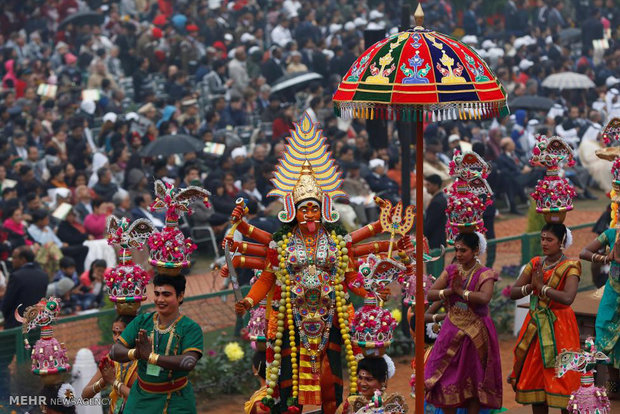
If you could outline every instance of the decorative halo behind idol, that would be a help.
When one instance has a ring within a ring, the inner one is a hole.
[[[161,274],[176,275],[180,274],[181,270],[191,266],[190,255],[197,247],[190,238],[186,238],[178,227],[178,223],[182,214],[192,214],[189,204],[194,201],[202,201],[207,207],[209,193],[200,187],[192,186],[179,190],[170,184],[157,180],[155,184],[155,200],[149,208],[153,211],[165,209],[165,226],[161,232],[155,232],[150,235],[148,242],[150,249],[150,262]]]

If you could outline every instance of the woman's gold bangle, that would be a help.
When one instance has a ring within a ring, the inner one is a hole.
[[[157,354],[153,352],[151,352],[148,358],[148,363],[152,365],[157,365],[159,354]]]
[[[441,289],[439,292],[439,298],[443,300],[445,300],[445,289]]]
[[[471,292],[472,291],[466,290],[464,292],[464,298],[466,302],[469,302],[469,296]]]
[[[437,314],[433,314],[432,317],[432,321],[435,323],[437,323],[437,320],[436,319],[438,315]]]
[[[135,357],[136,350],[137,349],[133,348],[129,350],[127,354],[128,358],[133,361],[136,360],[136,355]]]

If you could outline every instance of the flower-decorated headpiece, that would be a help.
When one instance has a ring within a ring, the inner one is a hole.
[[[561,167],[565,164],[570,167],[575,164],[571,147],[559,137],[547,137],[543,135],[536,135],[537,143],[533,150],[533,154],[530,163],[533,166],[541,166],[547,169],[545,177],[539,180],[534,192],[531,195],[536,203],[536,211],[544,215],[546,222],[551,223],[563,223],[567,212],[573,209],[573,199],[576,195],[574,189],[565,178],[559,176]]]
[[[190,238],[186,238],[178,227],[178,221],[182,213],[192,214],[190,203],[194,201],[203,201],[207,207],[209,193],[200,187],[192,186],[179,190],[170,184],[157,180],[155,184],[155,200],[150,207],[152,211],[166,209],[165,226],[162,231],[152,233],[148,240],[150,250],[150,263],[157,268],[160,273],[172,275],[178,275],[182,269],[190,266],[189,256],[197,248]]]
[[[612,202],[612,220],[610,225],[611,229],[617,227],[618,217],[618,203],[620,203],[620,146],[617,145],[620,141],[620,118],[613,118],[608,123],[603,130],[602,133],[603,142],[607,145],[605,148],[599,149],[595,152],[598,157],[605,160],[613,162],[611,169],[612,179],[612,190],[610,195]]]
[[[66,348],[64,344],[57,341],[53,336],[53,331],[52,324],[58,316],[60,312],[60,299],[51,296],[49,299],[43,298],[35,305],[27,307],[22,318],[19,314],[19,305],[14,314],[17,321],[23,324],[23,332],[26,333],[33,329],[37,328],[41,328],[41,337],[36,343],[31,355],[32,361],[32,372],[36,375],[40,375],[46,385],[61,382],[60,374],[67,372],[71,369],[66,353]],[[24,340],[26,349],[31,349],[27,339]]]
[[[257,349],[263,351],[266,349],[267,320],[266,315],[266,300],[262,300],[257,307],[252,308],[250,311],[250,318],[247,326],[249,339],[255,343]],[[253,285],[259,279],[262,272],[261,270],[255,270],[255,277],[251,278],[250,284]]]
[[[454,157],[450,164],[450,174],[454,179],[452,186],[445,190],[448,197],[448,206],[446,211],[448,218],[446,225],[447,241],[452,244],[458,232],[486,232],[483,223],[483,213],[492,202],[491,196],[492,192],[486,180],[490,169],[487,163],[477,154],[473,152],[466,152],[462,154],[456,150]]]
[[[575,351],[569,351],[565,350],[560,353],[556,360],[556,376],[561,377],[570,371],[581,372],[581,387],[571,394],[567,407],[568,412],[572,414],[606,414],[610,413],[610,403],[608,397],[604,388],[599,388],[594,385],[594,378],[593,374],[596,364],[608,362],[609,358],[602,352],[598,350],[594,344],[593,338],[589,337],[585,343],[585,350]]]
[[[111,271],[104,275],[104,279],[108,292],[110,300],[115,303],[117,312],[122,315],[135,315],[142,301],[146,300],[146,287],[150,279],[149,274],[140,266],[133,262],[130,248],[142,249],[145,243],[155,230],[152,223],[145,219],[139,219],[130,224],[127,218],[118,219],[114,216],[110,216],[107,221],[108,244],[121,246],[119,262]]]
[[[398,394],[392,394],[384,396],[381,391],[376,390],[369,403],[363,396],[358,397],[351,403],[352,411],[356,414],[404,414],[408,412],[408,406],[404,398]]]
[[[358,276],[351,286],[362,287],[368,291],[368,295],[365,299],[364,306],[356,311],[351,329],[352,343],[360,347],[366,356],[373,356],[382,355],[393,340],[393,331],[397,326],[397,322],[390,311],[380,306],[377,292],[387,286],[401,274],[405,269],[404,265],[392,259],[383,259],[371,254],[360,264]]]
[[[327,148],[326,138],[322,135],[322,131],[310,119],[309,115],[305,113],[301,121],[295,124],[295,129],[291,131],[285,151],[271,181],[275,188],[267,195],[281,197],[285,209],[277,215],[282,222],[289,223],[295,219],[296,205],[301,201],[313,198],[322,205],[322,219],[331,223],[337,221],[339,217],[338,213],[333,209],[333,201],[338,198],[347,196],[340,188],[341,184],[341,174],[337,169],[336,165]]]

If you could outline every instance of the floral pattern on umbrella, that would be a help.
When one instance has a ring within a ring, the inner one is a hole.
[[[448,119],[479,119],[508,114],[505,90],[487,65],[473,49],[449,36],[417,27],[410,30],[392,35],[374,44],[357,59],[345,76],[333,98],[335,111],[338,116],[349,118],[412,120],[419,119],[421,113],[425,113],[427,119],[437,120]]]

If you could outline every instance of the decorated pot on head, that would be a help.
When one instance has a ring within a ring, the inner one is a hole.
[[[36,342],[31,355],[32,363],[32,372],[36,375],[40,376],[45,384],[53,384],[62,382],[61,374],[68,372],[71,368],[67,358],[65,345],[53,337],[53,329],[52,324],[59,315],[61,306],[60,299],[51,296],[49,299],[43,298],[35,305],[27,307],[23,316],[19,316],[19,305],[15,312],[15,317],[18,322],[22,323],[22,330],[25,334],[36,328],[41,328],[41,338]],[[26,349],[31,349],[27,339],[24,340]]]
[[[581,386],[570,395],[568,404],[566,408],[570,414],[606,414],[611,413],[611,405],[605,389],[601,388],[595,386],[593,373],[597,364],[609,362],[609,358],[595,346],[593,338],[590,337],[585,340],[585,350],[573,351],[563,350],[556,359],[556,375],[559,379],[568,372],[573,371],[581,373]]]
[[[260,351],[266,351],[266,340],[267,326],[266,307],[267,303],[266,300],[262,300],[257,307],[252,308],[250,311],[250,318],[247,326],[249,339],[253,342],[256,349]],[[251,279],[250,284],[252,285],[259,279],[262,272],[261,270],[255,270],[255,276]]]
[[[401,273],[405,271],[405,265],[390,258],[384,259],[370,253],[366,259],[360,263],[358,276],[351,286],[362,287],[369,293],[364,302],[364,306],[356,311],[351,328],[351,342],[362,349],[362,353],[366,356],[380,356],[384,354],[387,347],[393,342],[393,330],[399,325],[390,311],[382,307],[377,293],[399,277]]]
[[[197,248],[190,238],[186,238],[178,227],[180,216],[185,213],[191,214],[190,203],[194,201],[203,201],[207,207],[209,193],[204,189],[194,186],[190,186],[180,190],[165,182],[158,180],[155,184],[155,200],[150,207],[152,211],[165,209],[165,225],[162,231],[152,233],[148,239],[148,244],[150,248],[150,264],[157,268],[158,273],[170,275],[178,275],[183,268],[191,267],[190,254]]]
[[[572,201],[576,194],[573,188],[566,179],[560,176],[562,166],[565,165],[571,168],[575,163],[572,148],[559,137],[553,137],[549,138],[543,135],[536,135],[537,143],[533,150],[533,154],[530,163],[533,166],[537,166],[546,168],[546,175],[538,181],[534,191],[531,195],[536,203],[536,211],[544,215],[546,222],[551,223],[563,223],[567,212],[573,209],[573,205]]]
[[[492,192],[486,180],[489,170],[488,164],[476,153],[468,152],[462,154],[456,150],[454,157],[450,164],[450,174],[454,179],[453,185],[445,190],[448,197],[446,232],[448,243],[453,244],[455,236],[460,233],[486,232],[483,222],[483,213],[492,202]]]
[[[114,302],[118,315],[136,315],[142,301],[146,300],[146,288],[151,276],[140,266],[134,263],[132,259],[131,248],[142,249],[148,238],[155,230],[151,222],[145,219],[139,219],[130,224],[126,218],[120,219],[114,216],[110,216],[107,221],[107,236],[108,244],[120,247],[118,264],[109,272],[104,275],[104,280],[110,300]]]

